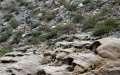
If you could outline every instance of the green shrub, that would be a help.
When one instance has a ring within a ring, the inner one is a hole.
[[[31,20],[31,16],[30,15],[26,17],[25,20],[25,21],[28,25],[31,21],[30,18]]]
[[[85,5],[90,3],[92,1],[90,0],[85,0],[81,3],[85,4]]]
[[[34,31],[28,34],[28,36],[30,36],[37,37],[41,35],[43,33],[40,31]]]
[[[55,31],[51,31],[47,36],[46,39],[48,39],[48,40],[53,38],[57,36],[58,31],[57,30],[53,30]]]
[[[73,22],[76,23],[82,22],[81,21],[84,17],[80,14],[76,14],[73,18]]]
[[[95,2],[91,2],[89,5],[89,9],[90,11],[96,8],[95,5],[97,4]]]
[[[2,10],[2,6],[0,4],[0,10]]]
[[[7,14],[9,15],[4,15],[3,18],[5,22],[10,21],[10,19],[14,16],[11,14]]]
[[[32,3],[30,2],[25,1],[27,0],[19,0],[20,3],[18,4],[21,6],[27,6]]]
[[[0,37],[0,42],[4,42],[8,40],[8,38],[12,35],[12,31],[11,30],[7,30],[7,31],[4,32],[6,33],[2,33]]]
[[[40,9],[35,9],[30,12],[30,16],[34,16],[38,14],[40,11]]]
[[[14,29],[20,24],[19,21],[15,20],[17,19],[12,19],[10,22],[10,27]]]
[[[119,24],[118,23],[117,19],[115,19],[109,18],[111,19],[106,19],[103,24],[103,25],[107,26],[118,27]]]
[[[42,25],[39,27],[39,31],[48,32],[50,32],[50,27],[47,25]]]
[[[83,27],[83,31],[91,28],[94,28],[95,24],[97,23],[98,19],[100,16],[101,15],[97,14],[89,18],[84,19],[82,29]]]
[[[100,27],[95,29],[93,33],[94,36],[99,36],[103,35],[112,31],[114,31],[114,28],[110,26],[101,25]]]
[[[18,8],[15,2],[16,1],[11,1],[10,4],[11,5],[6,5],[3,9],[5,12],[8,11],[8,13],[13,13],[13,12],[18,10],[19,6]]]
[[[35,6],[31,4],[32,5],[28,5],[27,8],[29,10],[31,10],[37,7]]]
[[[4,48],[0,50],[0,56],[3,56],[5,54],[13,51],[13,46],[8,46],[4,47]]]
[[[115,3],[120,4],[120,0],[115,0]]]
[[[64,18],[60,17],[57,19],[57,23],[61,22],[63,19]]]
[[[77,5],[79,4],[66,4],[65,7],[68,11],[76,11],[77,9]]]
[[[86,30],[94,27],[96,22],[97,21],[93,19],[95,18],[91,18],[87,19],[84,23],[82,27],[83,27],[83,30]]]
[[[31,29],[33,29],[40,25],[40,23],[32,23],[31,25]]]
[[[114,12],[113,11],[111,8],[105,7],[101,10],[100,15],[103,16],[107,14]]]
[[[18,44],[20,41],[22,34],[23,33],[19,32],[14,35],[16,36],[14,36],[12,41],[11,44]]]
[[[46,14],[44,18],[48,21],[53,20],[51,19],[55,19],[54,18],[53,14]]]

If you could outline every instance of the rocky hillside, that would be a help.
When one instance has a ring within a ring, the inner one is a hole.
[[[119,41],[120,33],[120,0],[0,0],[0,57],[1,55],[0,62],[0,75],[120,75],[120,68],[119,64],[120,60],[119,57],[120,53],[119,49],[120,49],[119,45],[120,45]]]

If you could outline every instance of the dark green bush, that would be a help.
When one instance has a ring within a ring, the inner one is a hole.
[[[47,14],[43,17],[48,21],[49,21],[55,18],[54,17],[52,14]]]
[[[51,29],[50,28],[48,25],[42,25],[39,27],[39,31],[48,32],[50,32]]]
[[[19,21],[15,20],[17,19],[12,19],[10,22],[10,27],[14,29],[20,24]]]
[[[73,18],[73,22],[76,23],[82,22],[81,21],[84,17],[80,14],[76,14]]]
[[[18,4],[21,6],[27,6],[32,3],[30,2],[25,1],[27,0],[19,0],[20,3]]]
[[[97,14],[89,18],[84,19],[82,29],[83,27],[83,31],[91,28],[94,28],[95,24],[97,23],[98,19],[100,16],[101,15]]]
[[[116,4],[120,4],[120,0],[115,0],[115,2]]]
[[[119,24],[118,23],[117,19],[115,19],[109,18],[111,19],[106,19],[103,24],[103,25],[107,26],[118,27]]]
[[[8,40],[8,38],[12,35],[12,31],[11,30],[7,30],[7,31],[4,32],[6,33],[2,33],[0,38],[0,42],[4,42]]]
[[[64,18],[60,17],[57,19],[57,23],[62,21],[63,19]]]
[[[101,16],[103,16],[107,14],[112,13],[114,11],[110,8],[106,7],[104,7],[100,13]]]
[[[0,10],[2,10],[2,6],[0,4]]]
[[[101,25],[101,26],[95,29],[93,33],[94,36],[99,36],[103,35],[112,31],[114,31],[114,28],[110,26]]]
[[[10,19],[14,16],[11,14],[7,14],[9,15],[4,15],[3,18],[5,22],[10,21]]]
[[[40,11],[40,9],[35,9],[30,12],[30,16],[34,16],[38,14]]]
[[[40,31],[34,31],[30,33],[29,32],[28,36],[37,37],[41,35],[43,33]]]
[[[87,4],[88,4],[93,0],[84,0],[82,3],[86,5]]]
[[[31,29],[33,29],[40,25],[40,23],[32,23],[31,25]]]
[[[12,41],[11,44],[18,44],[20,41],[22,34],[23,33],[19,32],[14,35],[16,36],[14,36]]]
[[[8,46],[4,47],[4,48],[0,50],[0,56],[3,56],[5,54],[13,51],[13,46]]]
[[[79,4],[66,4],[65,7],[68,11],[76,11],[77,9],[77,5]]]

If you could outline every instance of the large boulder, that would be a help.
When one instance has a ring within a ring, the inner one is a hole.
[[[99,40],[98,40],[93,43],[90,48],[93,50],[95,50],[96,54],[97,53],[104,58],[106,58],[114,60],[119,58],[120,56],[120,39],[114,38],[104,38]]]

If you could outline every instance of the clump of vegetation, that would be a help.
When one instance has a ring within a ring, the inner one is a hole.
[[[76,14],[73,18],[73,22],[76,23],[82,22],[81,21],[84,17],[80,14]]]
[[[21,6],[27,6],[32,3],[30,2],[25,1],[27,0],[19,0],[20,3],[18,4]]]
[[[107,26],[103,25],[99,27],[94,30],[93,35],[96,36],[100,36],[108,33],[114,31],[114,28],[110,26]]]
[[[40,25],[40,23],[34,23],[32,22],[31,26],[30,24],[31,29],[33,29]]]
[[[0,42],[4,42],[8,40],[8,38],[12,35],[12,31],[11,30],[7,30],[7,31],[4,32],[6,33],[2,33],[0,37]]]
[[[115,27],[118,27],[119,23],[118,25],[118,21],[119,20],[115,19],[109,18],[111,19],[106,19],[101,25],[101,26],[94,30],[93,35],[98,36],[103,35],[115,30]]]
[[[120,0],[115,0],[115,3],[120,5]]]
[[[43,25],[39,26],[39,31],[42,31],[47,33],[48,31],[49,33],[51,29],[50,28],[48,25]]]
[[[4,15],[3,18],[5,22],[10,21],[10,19],[14,16],[11,14],[7,14],[9,15]]]
[[[10,4],[11,5],[5,5],[7,6],[3,7],[3,9],[6,13],[6,11],[9,13],[18,12],[19,6],[18,8],[15,1],[11,1]]]
[[[113,11],[111,8],[105,7],[101,10],[100,15],[103,16],[107,14],[114,12]]]
[[[10,27],[14,29],[20,24],[19,21],[15,20],[17,19],[12,19],[10,22]]]
[[[2,6],[0,4],[0,10],[2,10]]]
[[[18,44],[20,41],[22,34],[23,33],[19,32],[14,35],[16,36],[14,36],[12,41],[11,44]]]
[[[94,27],[97,21],[97,17],[93,16],[94,17],[91,17],[87,19],[84,20],[83,26],[83,30],[86,30]]]
[[[30,12],[30,16],[34,16],[38,14],[40,11],[40,9],[35,9]]]
[[[107,26],[118,27],[119,24],[118,23],[117,19],[115,19],[109,18],[111,19],[106,19],[103,24],[103,25]]]
[[[85,5],[90,3],[92,0],[84,0],[82,3]]]
[[[41,35],[43,33],[40,31],[34,31],[28,34],[28,36],[30,36],[37,37]]]
[[[49,13],[44,16],[45,20],[49,21],[53,19],[54,19],[54,15]]]
[[[77,5],[79,4],[65,4],[65,8],[69,11],[76,11],[77,9]]]
[[[25,21],[28,25],[31,21],[31,19],[37,17],[36,15],[40,12],[40,9],[35,9],[29,12],[31,13],[25,18]]]
[[[38,6],[35,6],[31,4],[32,5],[28,5],[27,8],[29,10],[31,10],[37,7]]]
[[[54,15],[51,13],[44,13],[43,16],[39,17],[39,20],[44,20],[49,21],[53,19],[54,19]]]
[[[57,19],[57,23],[61,22],[63,19],[64,18],[60,17]]]
[[[3,56],[5,54],[13,51],[13,46],[8,46],[4,47],[4,48],[0,50],[0,56]]]

